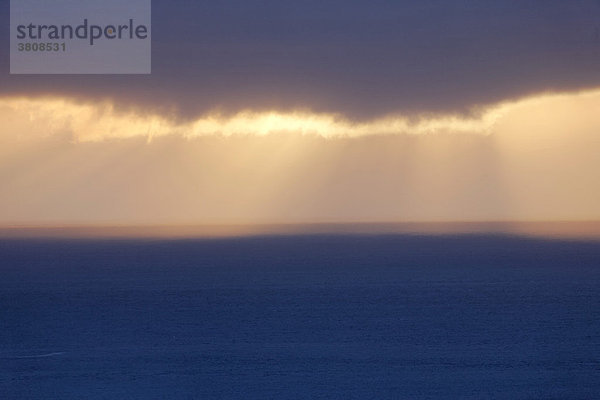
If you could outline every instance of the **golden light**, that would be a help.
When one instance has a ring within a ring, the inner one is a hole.
[[[0,97],[0,222],[57,223],[68,221],[103,223],[239,223],[369,221],[583,220],[600,218],[600,112],[600,89],[577,93],[547,94],[477,108],[467,115],[389,115],[375,120],[355,121],[340,115],[310,112],[244,111],[228,116],[210,112],[191,121],[181,121],[158,114],[144,114],[116,109],[113,104],[104,102],[78,104],[65,98],[31,97]]]

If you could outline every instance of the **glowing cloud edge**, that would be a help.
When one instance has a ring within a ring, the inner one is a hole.
[[[145,137],[149,141],[156,137],[167,135],[179,135],[188,139],[209,135],[231,136],[236,135],[251,135],[262,136],[279,133],[322,136],[326,138],[347,137],[357,137],[371,135],[392,135],[465,134],[488,135],[494,132],[495,125],[509,114],[546,104],[554,104],[570,100],[591,100],[600,105],[600,88],[576,93],[548,93],[490,105],[473,107],[468,116],[456,115],[423,115],[409,116],[398,114],[367,121],[353,121],[339,114],[315,113],[306,111],[288,112],[270,111],[266,112],[242,111],[230,116],[224,116],[218,113],[209,113],[189,122],[181,122],[159,114],[144,115],[134,111],[125,112],[117,109],[113,104],[105,102],[78,104],[73,99],[50,97],[0,97],[0,116],[7,124],[0,134],[40,132],[45,136],[69,134],[74,142],[90,142],[137,137]]]

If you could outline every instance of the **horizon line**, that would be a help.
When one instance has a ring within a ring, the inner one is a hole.
[[[261,236],[296,236],[326,234],[337,235],[401,235],[504,234],[510,235],[561,238],[600,239],[600,220],[476,220],[468,221],[455,220],[451,221],[372,221],[289,222],[189,223],[150,224],[137,223],[114,223],[10,224],[0,225],[0,239],[21,238],[80,238],[84,239],[103,238],[177,239],[242,237]]]

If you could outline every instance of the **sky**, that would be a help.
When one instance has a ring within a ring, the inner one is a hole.
[[[600,1],[226,1],[152,1],[152,75],[9,75],[9,1],[0,3],[0,140],[0,225],[105,224],[147,224],[535,220],[600,220]]]

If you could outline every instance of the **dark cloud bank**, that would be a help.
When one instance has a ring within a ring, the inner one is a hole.
[[[153,0],[153,73],[149,76],[104,75],[96,76],[8,76],[9,1],[3,1],[0,10],[2,20],[0,64],[0,94],[61,94],[83,98],[106,98],[116,100],[121,107],[141,106],[147,109],[173,112],[180,116],[191,117],[216,108],[228,113],[243,109],[308,109],[321,112],[340,112],[352,118],[367,118],[394,112],[463,112],[475,104],[485,104],[544,91],[576,90],[600,85],[600,4],[596,1],[325,1],[244,1],[208,2]]]

